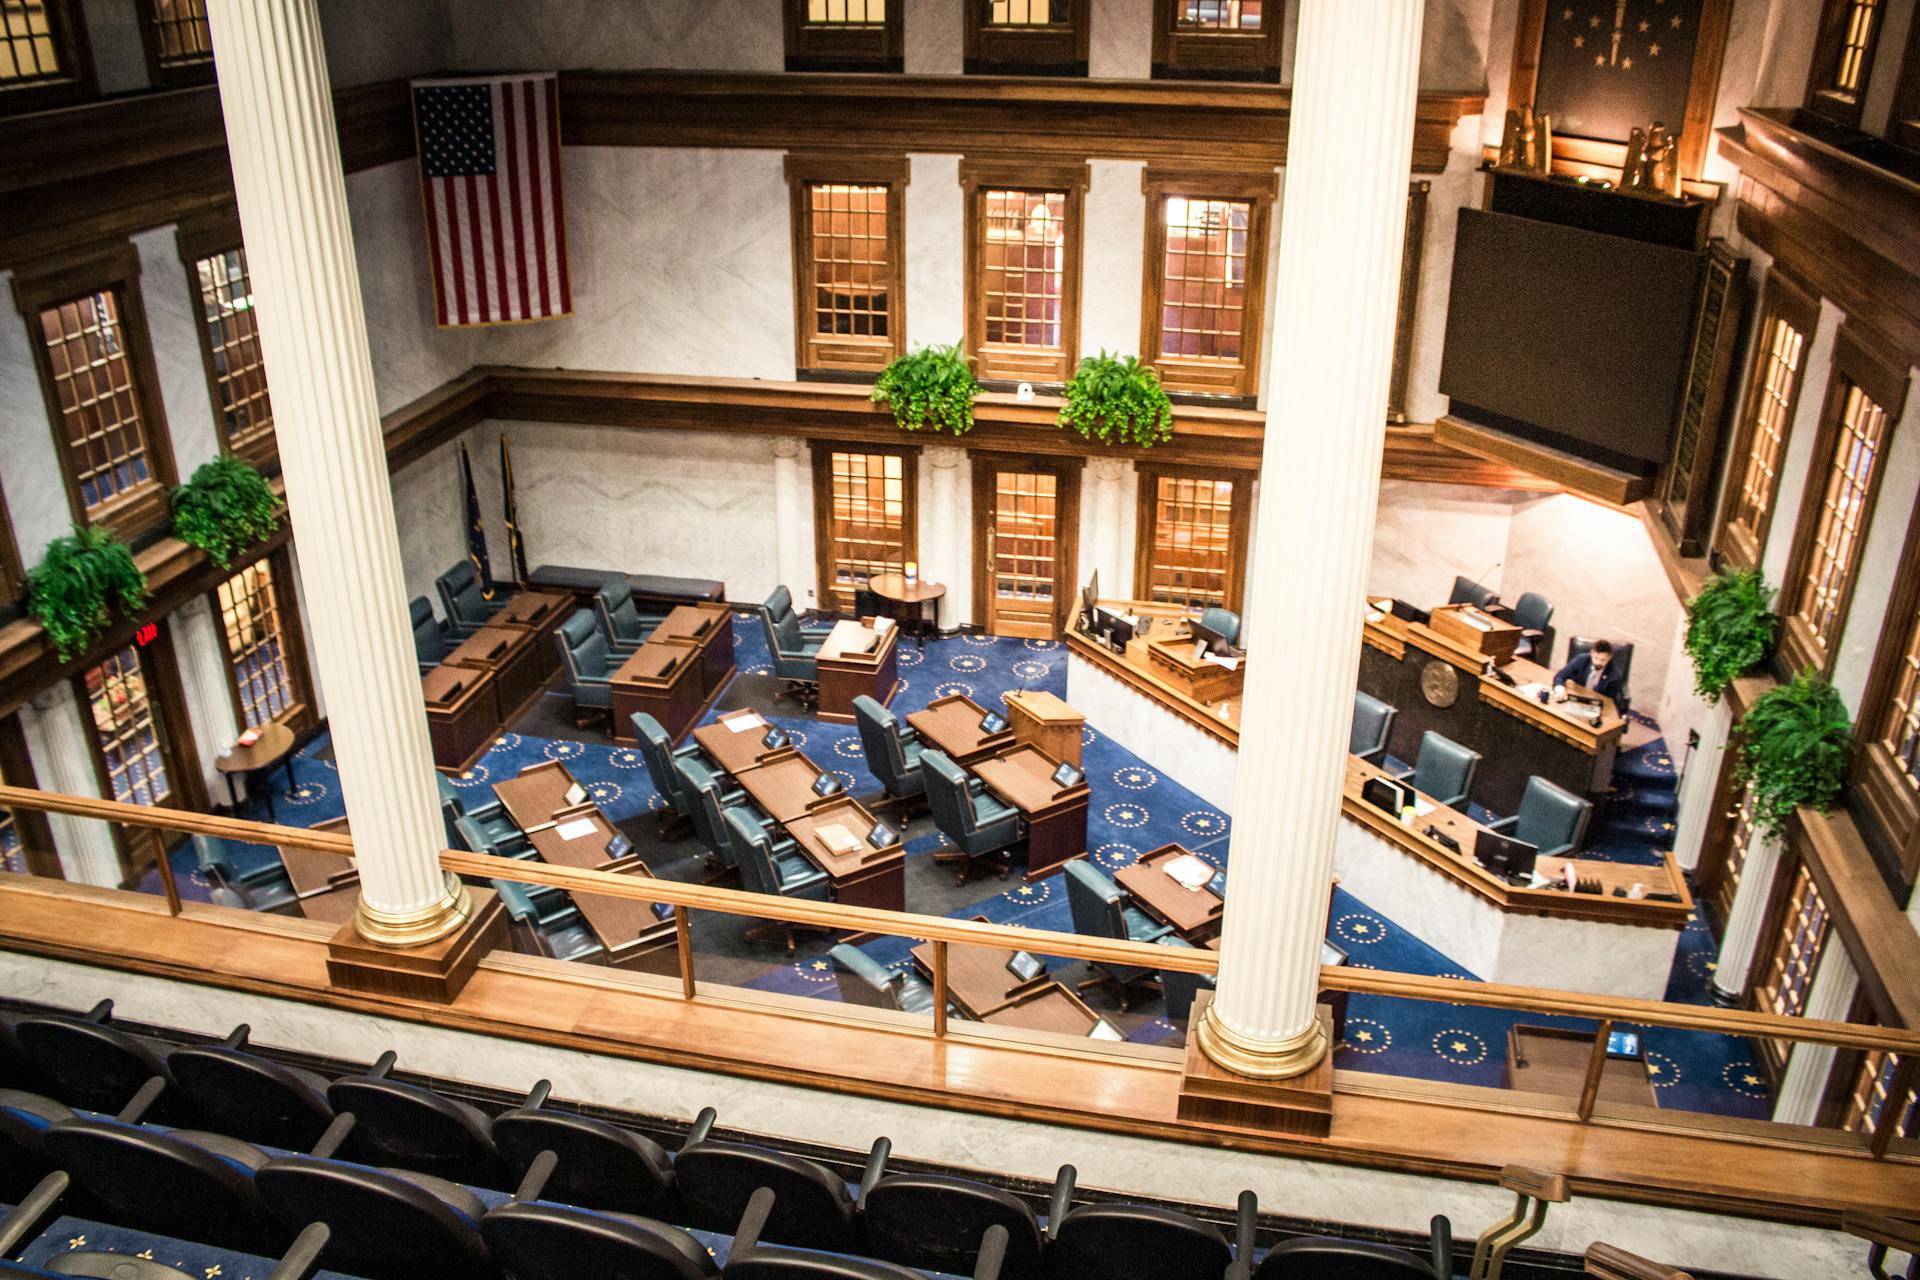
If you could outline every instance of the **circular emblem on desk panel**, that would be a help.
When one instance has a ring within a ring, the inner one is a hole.
[[[1460,692],[1459,672],[1455,667],[1439,659],[1430,659],[1422,669],[1420,679],[1422,694],[1431,705],[1443,709],[1453,706]]]

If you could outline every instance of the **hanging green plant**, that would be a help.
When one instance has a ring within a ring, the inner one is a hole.
[[[1689,604],[1685,646],[1695,668],[1696,691],[1711,704],[1716,702],[1734,679],[1765,660],[1774,643],[1779,620],[1771,608],[1775,594],[1757,570],[1721,574],[1708,581]]]
[[[929,426],[936,430],[943,429],[958,437],[974,426],[973,401],[982,389],[958,344],[947,346],[926,346],[894,359],[877,377],[870,399],[876,403],[890,403],[897,424],[904,430],[916,431]]]
[[[1077,430],[1082,436],[1110,445],[1133,444],[1145,449],[1164,442],[1172,436],[1172,405],[1155,371],[1132,356],[1120,357],[1105,352],[1084,358],[1063,390],[1065,403],[1058,417],[1059,425]]]
[[[1808,667],[1789,682],[1758,696],[1736,727],[1740,753],[1738,781],[1753,783],[1755,823],[1771,834],[1781,833],[1790,814],[1802,804],[1826,813],[1843,792],[1851,751],[1852,730],[1847,709],[1830,682]]]
[[[75,526],[73,534],[50,542],[40,563],[28,574],[28,611],[47,633],[61,662],[84,652],[106,627],[114,608],[127,615],[138,613],[148,598],[147,581],[127,545],[107,528]]]
[[[173,490],[173,532],[180,540],[205,552],[222,570],[229,568],[235,552],[271,536],[279,527],[281,501],[255,467],[237,458],[223,454],[198,468],[187,483]]]

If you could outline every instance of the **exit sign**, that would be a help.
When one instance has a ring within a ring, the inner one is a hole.
[[[158,628],[156,622],[149,622],[138,629],[134,636],[135,645],[142,648],[149,646],[158,639]]]

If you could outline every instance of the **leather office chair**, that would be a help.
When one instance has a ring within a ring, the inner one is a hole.
[[[225,886],[237,895],[241,904],[253,910],[272,911],[286,906],[294,900],[295,892],[285,867],[278,859],[262,861],[245,871],[238,869],[226,840],[196,833],[190,836],[198,870],[214,886]]]
[[[539,1080],[519,1107],[493,1118],[491,1132],[499,1152],[516,1177],[525,1179],[542,1151],[552,1151],[559,1161],[539,1192],[565,1204],[613,1213],[668,1217],[679,1212],[671,1154],[650,1138],[623,1126],[546,1106],[551,1083]],[[605,1274],[588,1269],[577,1274]]]
[[[1423,733],[1413,771],[1400,775],[1400,780],[1412,785],[1442,805],[1463,810],[1468,801],[1481,756],[1437,732],[1429,730]]]
[[[883,1159],[880,1178],[860,1200],[868,1256],[919,1269],[962,1275],[973,1273],[985,1234],[996,1226],[1008,1233],[1000,1271],[1005,1280],[1044,1280],[1043,1232],[1038,1219],[1026,1203],[1006,1190],[972,1179],[938,1174],[887,1174]],[[1056,1191],[1068,1182],[1065,1168],[1056,1179]]]
[[[932,986],[910,969],[892,969],[871,958],[857,946],[842,943],[831,948],[828,958],[833,962],[836,985],[843,1003],[893,1009],[914,1014],[931,1014],[935,1005]]]
[[[925,792],[938,829],[955,848],[934,853],[934,861],[959,863],[955,883],[964,885],[981,862],[993,866],[1002,878],[1008,873],[1009,862],[1002,852],[1022,838],[1020,813],[988,793],[980,780],[969,776],[943,752],[927,748],[920,756]]]
[[[1109,1280],[1116,1276],[1139,1274],[1140,1259],[1151,1259],[1154,1280],[1218,1280],[1235,1261],[1236,1249],[1218,1229],[1184,1213],[1155,1206],[1123,1202],[1104,1202],[1079,1206],[1049,1220],[1049,1280]],[[1239,1257],[1251,1259],[1258,1202],[1251,1191],[1243,1191],[1239,1198],[1235,1237]],[[1061,1169],[1070,1195],[1073,1166]]]
[[[1629,684],[1633,650],[1633,644],[1629,642],[1614,642],[1612,655],[1609,665],[1618,671],[1622,690],[1615,701],[1618,710],[1624,714],[1629,704]],[[1567,660],[1589,653],[1593,644],[1593,638],[1575,636],[1570,639]]]
[[[617,666],[590,612],[583,609],[572,614],[555,634],[554,640],[559,649],[565,676],[575,704],[576,724],[584,723],[581,709],[588,708],[611,715],[611,678]]]
[[[740,807],[757,820],[769,820],[726,775],[714,768],[703,755],[673,757],[673,768],[690,800],[696,835],[708,853],[710,866],[721,872],[739,871],[739,862],[731,831],[725,825],[723,814],[729,808]]]
[[[790,607],[785,617],[776,619],[770,608],[762,606],[761,618],[774,676],[785,682],[784,692],[797,697],[807,705],[817,705],[817,655],[825,636],[806,637]]]
[[[1489,829],[1536,846],[1542,856],[1573,857],[1583,844],[1593,808],[1590,802],[1538,775],[1529,776],[1517,813],[1488,824]]]
[[[328,1100],[337,1113],[353,1113],[356,1119],[342,1149],[342,1158],[382,1167],[394,1167],[463,1183],[503,1189],[512,1184],[491,1137],[487,1117],[472,1106],[444,1097],[430,1089],[389,1079],[397,1055],[388,1050],[364,1075],[341,1078],[328,1088]]]
[[[1165,1016],[1169,1021],[1190,1022],[1192,1003],[1201,990],[1214,990],[1218,983],[1215,975],[1161,969],[1158,975],[1165,1001]],[[1170,932],[1154,940],[1156,944],[1172,948],[1193,949],[1192,944]]]
[[[644,643],[656,623],[651,624],[643,617],[633,599],[630,587],[624,577],[610,577],[594,594],[592,606],[597,623],[611,651],[624,656],[630,654]]]
[[[515,1280],[578,1280],[582,1277],[618,1277],[622,1280],[701,1280],[721,1274],[706,1246],[686,1230],[641,1215],[590,1212],[564,1204],[520,1196],[490,1211],[480,1223],[480,1232],[497,1266]]]
[[[886,1262],[765,1245],[760,1242],[768,1217],[779,1211],[780,1199],[772,1189],[763,1187],[754,1191],[744,1215],[734,1230],[734,1239],[723,1275],[731,1280],[922,1280],[924,1273]],[[1005,1228],[994,1226],[978,1243],[978,1262],[972,1270],[973,1280],[999,1280],[1006,1241]]]
[[[175,1049],[165,1059],[181,1092],[216,1131],[237,1139],[284,1149],[310,1150],[319,1139],[336,1114],[327,1099],[328,1079],[315,1073],[282,1064],[245,1051],[250,1028],[242,1023],[221,1043]]]
[[[372,1168],[319,1156],[293,1155],[269,1159],[254,1175],[262,1198],[284,1224],[324,1223],[331,1232],[321,1259],[328,1269],[371,1280],[500,1280],[478,1228],[486,1206],[471,1190],[441,1178],[405,1170]]]
[[[763,823],[744,806],[732,806],[722,810],[722,819],[740,868],[743,885],[748,891],[816,901],[830,901],[832,888],[828,874],[814,865],[789,836],[774,840]],[[788,954],[794,954],[796,930],[821,928],[784,921],[769,921],[747,929],[746,936],[751,940],[768,933],[781,934]]]
[[[1085,859],[1066,863],[1065,872],[1070,909],[1075,932],[1095,937],[1151,943],[1173,932],[1138,909],[1127,905],[1127,895],[1107,876]],[[1110,983],[1116,988],[1122,1011],[1131,1010],[1129,986],[1144,981],[1157,983],[1152,969],[1090,961],[1096,976],[1078,983],[1078,989]]]
[[[457,639],[465,639],[487,624],[506,604],[506,592],[497,592],[494,600],[487,600],[482,592],[482,585],[471,561],[462,559],[436,579],[436,588],[441,600],[447,631]]]
[[[1286,1241],[1270,1249],[1257,1268],[1250,1268],[1250,1260],[1242,1258],[1228,1274],[1236,1280],[1342,1280],[1454,1280],[1450,1220],[1438,1214],[1431,1221],[1428,1256],[1424,1258],[1408,1250],[1389,1245],[1327,1236],[1307,1236]]]
[[[691,821],[694,813],[694,802],[674,765],[676,759],[706,759],[699,745],[691,740],[676,748],[662,725],[648,713],[636,712],[631,715],[630,720],[653,787],[668,806],[660,812],[658,823],[663,834],[674,826]]]
[[[1450,604],[1470,603],[1484,610],[1496,606],[1499,597],[1497,592],[1475,581],[1462,576],[1456,576],[1448,602]]]
[[[431,605],[425,596],[411,598],[409,605],[410,621],[419,669],[423,674],[436,668],[448,651],[445,632],[433,613]]]
[[[161,1077],[167,1085],[148,1117],[166,1123],[188,1123],[196,1118],[174,1087],[173,1079],[158,1049],[146,1040],[108,1025],[114,1002],[105,999],[84,1015],[28,1014],[14,1023],[15,1034],[30,1065],[55,1099],[74,1108],[111,1115],[119,1113],[152,1078]]]
[[[1229,645],[1238,646],[1241,621],[1239,614],[1218,606],[1204,609],[1200,621],[1202,626],[1222,636]]]
[[[1525,657],[1544,664],[1549,661],[1553,647],[1553,632],[1550,624],[1555,611],[1553,606],[1545,597],[1533,592],[1522,593],[1510,612],[1510,620],[1524,630],[1516,648],[1516,656]]]
[[[768,1188],[779,1198],[761,1233],[762,1238],[803,1248],[845,1252],[856,1251],[859,1242],[855,1195],[838,1175],[804,1158],[748,1143],[716,1139],[711,1136],[718,1115],[709,1106],[698,1115],[687,1142],[675,1158],[675,1177],[686,1212],[685,1222],[696,1229],[727,1232],[736,1229],[757,1189]],[[862,1197],[878,1178],[878,1170],[892,1144],[883,1137],[874,1143],[858,1193]]]
[[[1356,691],[1354,697],[1354,711],[1350,731],[1350,753],[1376,765],[1382,764],[1398,709],[1361,691]]]
[[[831,620],[810,623],[796,615],[789,589],[783,585],[778,585],[763,604],[762,608],[771,615],[776,623],[788,617],[795,617],[805,638],[823,637],[836,624]]]
[[[916,730],[902,723],[892,711],[865,694],[852,699],[852,710],[869,769],[882,784],[888,799],[904,803],[925,794],[924,772],[921,765],[922,743]]]

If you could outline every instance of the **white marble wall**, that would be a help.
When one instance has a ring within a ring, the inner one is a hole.
[[[910,182],[905,195],[906,239],[906,322],[909,348],[962,343],[965,335],[964,262],[965,224],[964,200],[958,177],[959,155],[914,154],[910,158]]]
[[[141,289],[160,382],[165,420],[180,481],[190,478],[196,468],[221,452],[200,341],[197,293],[190,292],[187,269],[180,256],[174,229],[170,226],[142,232],[133,238],[141,263]]]
[[[1091,22],[1089,46],[1089,75],[1094,78],[1116,78],[1145,79],[1151,75],[1152,49],[1153,0],[1091,0]]]
[[[1447,600],[1455,574],[1476,578],[1498,589],[1508,555],[1513,512],[1525,495],[1511,491],[1389,480],[1381,484],[1368,592],[1402,598],[1422,608]]]
[[[948,0],[902,0],[904,6],[903,19],[904,65],[906,73],[917,75],[962,75],[964,59],[964,33],[961,10]]]
[[[435,578],[466,556],[467,550],[459,451],[462,440],[478,455],[486,454],[482,428],[475,428],[458,440],[448,442],[392,476],[393,502],[408,596],[426,596],[437,615],[444,615],[435,586]],[[499,506],[497,496],[490,503],[482,491],[483,510]],[[497,544],[502,551],[506,548],[503,540]],[[481,483],[476,474],[476,490]]]
[[[527,0],[504,6],[489,0],[443,0],[452,17],[452,65],[457,69],[536,68],[634,69],[639,68],[780,71],[784,66],[784,38],[780,6],[767,0],[606,0],[588,5],[571,0]]]
[[[1096,159],[1091,164],[1090,182],[1085,202],[1085,229],[1082,290],[1080,355],[1091,355],[1104,349],[1117,354],[1140,354],[1140,343],[1145,221],[1150,212],[1141,185],[1142,163]]]
[[[397,4],[389,0],[320,0],[321,21],[326,47],[330,83],[337,88],[430,74],[451,65],[453,46],[452,6],[444,0],[409,0]]]
[[[1088,660],[1069,653],[1067,701],[1087,716],[1087,723],[1115,741],[1123,743],[1151,767],[1169,776],[1221,811],[1231,812],[1239,751],[1160,705]]]
[[[39,561],[47,543],[70,532],[73,518],[34,360],[33,334],[16,310],[0,316],[0,395],[11,408],[0,420],[0,476],[17,546],[23,563],[29,568]],[[0,280],[11,297],[12,274],[0,272]]]

